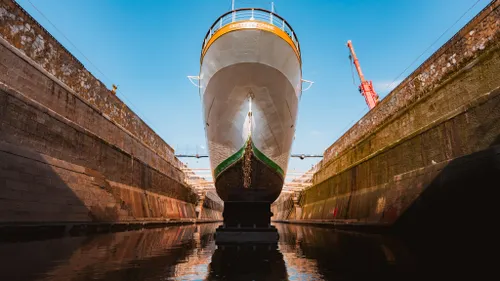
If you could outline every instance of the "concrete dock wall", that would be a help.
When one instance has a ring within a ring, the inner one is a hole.
[[[205,193],[201,210],[201,214],[199,215],[198,219],[205,220],[218,220],[222,221],[223,218],[222,215],[224,203],[223,203],[222,199],[219,198],[215,191],[210,191]]]
[[[488,6],[407,78],[372,110],[330,147],[325,152],[320,168],[313,178],[313,186],[304,191],[300,220],[343,224],[390,225],[408,218],[402,215],[411,210],[412,221],[421,221],[423,227],[431,216],[447,221],[452,221],[445,215],[460,214],[472,218],[485,212],[490,193],[500,185],[500,61],[500,1],[493,1]],[[427,213],[426,220],[416,218]],[[480,187],[481,192],[472,191]],[[286,220],[295,220],[290,218],[280,218]]]
[[[294,220],[301,219],[301,211],[300,200],[296,194],[288,193],[282,193],[278,198],[271,206],[271,212],[273,213],[272,220],[279,221],[290,220]]]
[[[199,196],[185,182],[185,176],[181,169],[182,164],[174,155],[173,149],[166,143],[115,95],[85,69],[83,65],[17,4],[10,0],[0,0],[0,224],[22,223],[99,222],[196,219],[195,209]],[[220,213],[217,201],[206,208],[207,220]],[[218,210],[209,211],[211,207]]]

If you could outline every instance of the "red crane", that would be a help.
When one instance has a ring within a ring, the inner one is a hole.
[[[371,110],[375,105],[379,102],[379,98],[373,87],[372,81],[369,81],[365,80],[364,76],[353,48],[351,40],[348,40],[347,45],[350,51],[353,61],[354,64],[358,73],[361,83],[359,87],[359,90],[361,94],[365,97],[365,100]]]

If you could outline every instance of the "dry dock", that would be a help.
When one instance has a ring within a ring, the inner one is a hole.
[[[170,280],[174,277],[186,280],[338,280],[448,280],[468,274],[475,277],[497,272],[495,239],[489,239],[498,218],[498,190],[500,186],[500,0],[494,0],[339,139],[326,149],[322,160],[315,169],[312,185],[301,192],[281,194],[271,207],[276,223],[279,239],[276,245],[233,247],[215,244],[214,233],[222,218],[223,202],[213,191],[201,192],[191,185],[192,173],[175,157],[174,150],[13,0],[0,0],[0,280]],[[365,233],[346,229],[384,231],[388,233]],[[96,235],[92,232],[115,232]]]
[[[0,0],[0,232],[29,226],[56,226],[62,231],[79,230],[92,225],[96,229],[123,228],[157,224],[220,220],[223,206],[217,196],[198,194],[186,182],[182,164],[174,155],[173,149],[166,143],[131,110],[14,1]],[[492,1],[489,5],[416,70],[327,150],[309,189],[295,195],[283,194],[272,206],[275,220],[292,222],[323,223],[344,226],[391,226],[409,232],[462,226],[464,222],[491,221],[494,217],[494,191],[500,184],[500,1]]]

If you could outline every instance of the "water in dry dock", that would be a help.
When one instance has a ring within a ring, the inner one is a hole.
[[[397,239],[385,235],[363,234],[316,227],[285,224],[276,224],[280,234],[280,240],[276,248],[250,246],[237,248],[227,247],[217,247],[213,237],[217,224],[201,224],[93,235],[91,236],[67,237],[34,241],[0,242],[0,280],[179,280],[361,280],[407,280],[411,279],[428,280],[428,275],[422,271],[423,259],[417,259],[410,249]]]

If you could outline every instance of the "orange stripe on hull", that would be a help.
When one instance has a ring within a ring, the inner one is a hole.
[[[214,42],[223,35],[230,32],[239,30],[248,29],[256,29],[265,31],[270,32],[278,36],[287,42],[291,46],[300,62],[301,62],[300,54],[297,48],[287,33],[276,26],[265,22],[253,20],[249,20],[247,21],[239,21],[225,26],[220,29],[214,33],[208,42],[205,46],[202,52],[201,61],[211,45]]]

